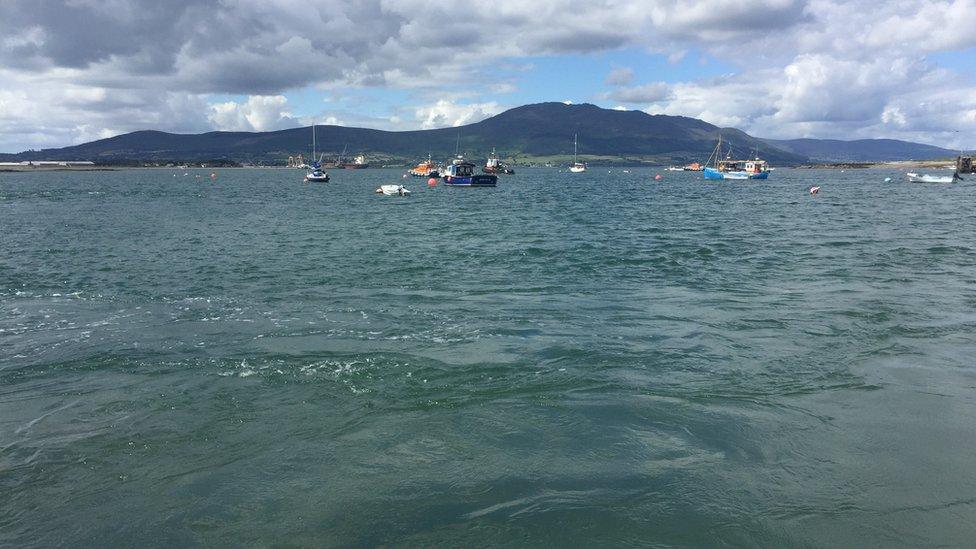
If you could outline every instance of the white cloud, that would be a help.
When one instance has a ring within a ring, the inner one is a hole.
[[[945,127],[953,126],[954,140],[976,142],[973,83],[964,76],[933,67],[927,55],[976,47],[972,23],[976,0],[901,0],[879,3],[867,0],[661,0],[651,3],[634,0],[504,0],[480,4],[457,0],[310,0],[172,0],[73,0],[69,2],[5,0],[0,32],[0,151],[69,144],[96,136],[145,128],[192,132],[210,128],[271,129],[297,123],[279,98],[291,91],[305,88],[336,94],[353,87],[408,90],[410,103],[391,115],[375,116],[337,110],[316,114],[355,124],[402,128],[450,125],[476,120],[500,109],[498,95],[516,91],[515,72],[530,72],[544,55],[594,54],[625,48],[658,52],[677,64],[692,51],[734,67],[735,75],[712,80],[654,83],[667,77],[641,73],[641,66],[619,67],[608,74],[603,100],[690,115],[764,135],[869,136],[948,140]],[[431,29],[447,20],[463,41],[438,39]],[[246,100],[210,104],[212,94],[243,96]],[[452,82],[478,82],[478,87],[450,87]],[[499,29],[504,38],[488,33],[484,29]]]
[[[415,118],[420,121],[422,129],[427,129],[443,127],[454,127],[480,121],[504,110],[497,102],[460,104],[447,100],[439,100],[434,104],[417,108],[415,114]]]
[[[976,108],[976,87],[950,72],[916,61],[899,58],[860,62],[820,55],[802,55],[782,69],[769,69],[715,79],[671,85],[671,96],[646,107],[647,112],[697,117],[722,127],[736,127],[757,136],[776,138],[812,137],[843,139],[889,137],[926,142],[951,147],[972,147],[971,135],[976,135],[976,121],[959,115]]]
[[[287,98],[281,95],[271,96],[252,96],[242,103],[233,101],[211,104],[208,118],[215,129],[230,131],[265,131],[281,129],[298,126],[298,122],[287,109]]]

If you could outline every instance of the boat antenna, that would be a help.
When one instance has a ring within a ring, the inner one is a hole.
[[[461,133],[460,128],[458,131],[456,143],[455,157],[459,157],[459,145]]]

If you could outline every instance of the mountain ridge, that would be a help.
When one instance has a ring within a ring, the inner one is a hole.
[[[332,158],[343,150],[398,162],[407,162],[433,154],[438,158],[452,157],[456,149],[470,157],[479,158],[496,148],[503,157],[516,162],[528,162],[548,158],[563,158],[573,155],[573,134],[580,135],[580,156],[597,162],[678,163],[706,160],[720,135],[736,156],[745,157],[756,151],[773,164],[793,165],[821,159],[818,155],[845,150],[836,140],[777,140],[757,138],[734,128],[721,128],[696,118],[602,108],[595,105],[548,102],[515,107],[481,121],[463,126],[425,130],[394,131],[316,124],[317,149]],[[308,157],[311,147],[311,129],[307,126],[266,132],[235,132],[215,131],[198,134],[176,134],[152,130],[142,130],[68,147],[0,155],[2,161],[53,160],[91,160],[101,164],[128,161],[152,162],[227,159],[240,162],[283,164],[288,156],[302,154]],[[876,140],[889,142],[890,155],[903,155],[913,151],[951,156],[954,152],[932,146],[892,140]],[[867,151],[884,149],[885,145],[862,139],[862,144],[853,146]]]

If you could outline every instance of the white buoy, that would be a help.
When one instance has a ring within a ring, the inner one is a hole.
[[[814,186],[809,189],[809,193],[812,195],[817,195],[821,187],[819,186]]]

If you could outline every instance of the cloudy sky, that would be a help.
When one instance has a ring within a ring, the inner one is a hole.
[[[317,122],[390,129],[432,128],[470,123],[521,104],[545,101],[591,102],[602,106],[690,116],[764,137],[898,138],[957,148],[976,148],[976,0],[703,0],[628,1],[624,0],[502,0],[494,2],[395,0],[0,0],[0,152],[69,145],[140,129],[186,132],[279,129]]]

